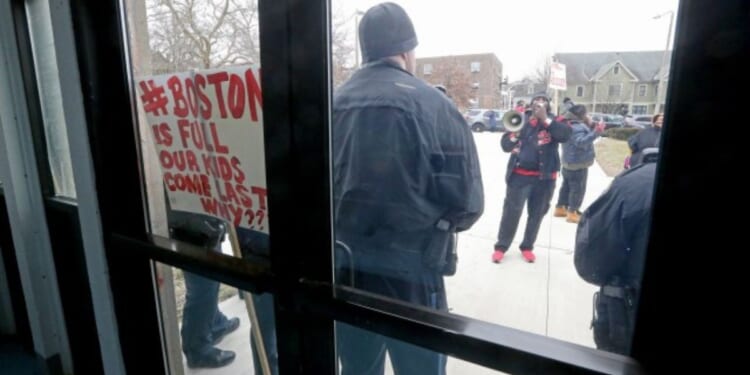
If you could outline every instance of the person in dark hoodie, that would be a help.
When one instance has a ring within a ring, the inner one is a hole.
[[[510,153],[506,174],[506,192],[497,240],[492,257],[493,262],[498,263],[502,260],[516,233],[524,206],[527,205],[528,215],[525,233],[520,246],[522,255],[527,262],[534,262],[536,258],[533,249],[542,219],[549,209],[558,172],[560,168],[559,144],[567,141],[571,134],[571,129],[562,116],[554,118],[551,112],[550,99],[545,93],[538,93],[531,100],[531,115],[527,117],[523,127],[518,132],[506,132],[501,139],[501,146],[504,152]]]
[[[445,95],[415,76],[417,36],[411,21],[404,9],[393,3],[381,3],[367,10],[361,20],[358,30],[365,64],[335,93],[332,119],[333,199],[335,237],[338,247],[350,249],[347,256],[336,256],[336,275],[339,282],[380,295],[443,311],[448,309],[443,277],[455,271],[455,233],[469,229],[482,213],[484,202],[479,162],[472,134],[460,113]],[[387,351],[395,374],[446,374],[446,356],[340,322],[337,326],[337,346],[341,364],[341,374],[383,374]]]
[[[589,167],[593,165],[595,157],[594,142],[604,130],[605,125],[602,121],[598,124],[593,123],[587,114],[585,106],[581,105],[572,105],[564,115],[571,127],[572,133],[569,140],[563,144],[562,170],[563,182],[558,197],[556,208],[553,215],[557,217],[567,217],[566,222],[578,223],[580,219],[580,210],[586,190],[588,171]]]
[[[664,116],[662,112],[653,116],[651,126],[641,130],[637,133],[628,139],[628,144],[631,151],[631,155],[629,159],[628,167],[633,168],[642,162],[642,151],[647,148],[658,148],[660,141]]]

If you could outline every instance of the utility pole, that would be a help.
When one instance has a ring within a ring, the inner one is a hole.
[[[664,97],[664,102],[666,102],[665,94],[664,79],[664,74],[667,72],[664,72],[666,62],[669,49],[669,44],[671,40],[674,12],[670,10],[661,14],[654,16],[653,19],[659,19],[665,15],[669,14],[670,18],[668,33],[666,44],[663,54],[661,63],[660,68],[658,72],[658,82],[656,100],[654,114],[661,113],[661,108],[662,97]]]

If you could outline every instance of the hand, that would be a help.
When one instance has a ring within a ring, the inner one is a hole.
[[[511,132],[509,136],[509,140],[512,142],[516,142],[518,140],[519,132]]]
[[[605,123],[601,121],[595,126],[594,130],[597,134],[601,134],[605,129]]]

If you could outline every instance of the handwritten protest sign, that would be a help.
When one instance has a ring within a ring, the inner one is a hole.
[[[262,121],[262,94],[260,86],[260,69],[256,66],[238,66],[226,68],[179,73],[140,78],[137,83],[139,94],[155,144],[164,183],[172,209],[210,215],[223,219],[235,226],[268,233],[269,229],[267,207],[264,144]]]

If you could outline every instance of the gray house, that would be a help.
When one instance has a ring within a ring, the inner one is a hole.
[[[555,59],[566,65],[567,92],[560,92],[560,98],[569,97],[577,104],[584,104],[590,112],[621,113],[626,110],[630,114],[650,114],[663,111],[666,88],[668,84],[669,58],[671,51],[667,52],[664,69],[660,69],[665,51],[638,51],[632,52],[559,53],[555,54]],[[664,82],[662,90],[657,100],[660,75]]]
[[[509,108],[507,109],[514,108],[517,102],[521,100],[528,104],[534,94],[542,92],[548,92],[547,84],[537,82],[529,78],[525,78],[521,80],[513,82],[509,85],[510,89],[511,101]]]

